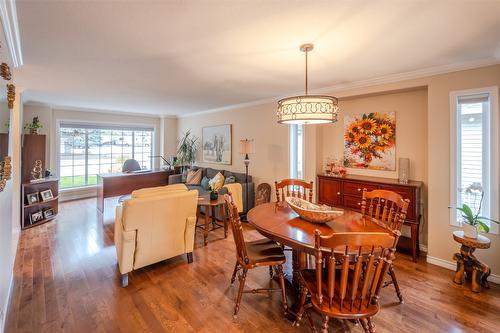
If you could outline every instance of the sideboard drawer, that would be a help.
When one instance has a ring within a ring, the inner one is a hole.
[[[415,207],[419,206],[417,205],[415,201],[414,192],[412,188],[401,187],[399,186],[381,185],[380,188],[381,189],[395,192],[399,194],[404,198],[402,199],[409,199],[410,201],[407,212],[407,220],[415,220],[416,216],[416,211]]]
[[[349,195],[358,197],[362,197],[362,193],[364,188],[366,188],[368,192],[377,189],[377,186],[375,185],[365,183],[348,181],[344,181],[343,184],[343,193]]]
[[[344,195],[343,198],[343,206],[347,208],[352,210],[359,211],[361,210],[361,197],[352,196],[348,195]]]

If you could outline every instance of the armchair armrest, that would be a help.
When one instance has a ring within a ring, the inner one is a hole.
[[[114,238],[118,264],[121,274],[125,274],[133,270],[134,257],[135,253],[136,241],[136,230],[124,230],[122,222],[122,206],[117,206],[116,210],[114,230]]]
[[[170,175],[168,179],[168,183],[169,185],[174,184],[182,183],[182,175],[180,174],[173,174],[175,175]]]

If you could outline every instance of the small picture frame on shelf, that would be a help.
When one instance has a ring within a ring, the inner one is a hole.
[[[43,214],[45,219],[49,219],[54,217],[55,215],[54,209],[52,208],[50,208],[45,210],[44,209]]]
[[[47,189],[49,190],[41,191],[40,194],[43,202],[44,201],[48,201],[53,199],[54,198],[51,189]]]
[[[30,215],[30,223],[33,224],[42,221],[44,218],[44,216],[41,210],[35,212]]]
[[[27,194],[27,201],[28,205],[34,204],[39,202],[39,194],[38,192],[34,192],[34,193]]]

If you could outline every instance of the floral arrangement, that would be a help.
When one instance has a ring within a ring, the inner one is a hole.
[[[464,202],[461,207],[449,207],[454,208],[462,213],[463,223],[470,225],[477,228],[481,231],[488,233],[489,231],[489,226],[484,221],[489,221],[495,223],[500,224],[500,222],[483,216],[480,216],[482,205],[484,198],[484,192],[482,187],[480,183],[475,182],[470,185],[466,188],[464,190],[460,189],[460,192],[466,194],[469,198],[468,202],[472,205],[470,206]],[[473,208],[478,207],[474,213]]]
[[[347,171],[345,167],[344,166],[344,161],[336,158],[333,159],[329,157],[326,159],[325,166],[325,174],[340,177],[345,177],[347,173]]]
[[[391,170],[395,170],[395,132],[396,126],[394,113],[387,113],[383,114],[375,113],[364,114],[360,117],[347,117],[345,126],[344,139],[345,167],[369,168]],[[373,164],[378,159],[378,164]]]

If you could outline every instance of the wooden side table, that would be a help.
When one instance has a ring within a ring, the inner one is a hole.
[[[453,281],[458,284],[463,284],[464,276],[472,282],[471,289],[474,292],[480,292],[482,287],[489,288],[489,284],[487,280],[488,276],[492,273],[490,267],[476,258],[472,253],[477,249],[488,249],[490,246],[490,241],[486,236],[478,235],[478,239],[469,238],[464,236],[464,232],[462,230],[453,232],[453,237],[455,241],[461,244],[460,253],[455,253],[453,259],[457,261],[457,269]]]
[[[205,217],[203,225],[196,225],[196,227],[203,229],[204,233],[204,246],[206,246],[208,242],[208,234],[210,230],[210,224],[212,224],[211,232],[212,231],[222,227],[224,228],[224,237],[227,238],[228,232],[228,220],[225,214],[225,206],[226,204],[223,196],[219,195],[217,200],[210,200],[209,195],[203,195],[198,198],[198,211],[201,206],[205,208]],[[220,214],[222,219],[223,225],[218,224],[215,216],[215,212],[218,207]]]

